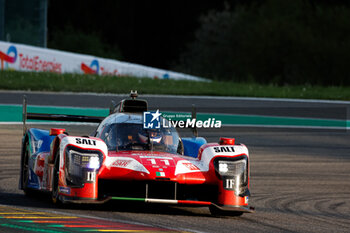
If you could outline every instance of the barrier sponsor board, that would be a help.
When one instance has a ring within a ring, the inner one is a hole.
[[[181,73],[155,68],[145,66],[116,60],[101,58],[93,56],[67,52],[19,44],[0,41],[0,66],[1,70],[33,71],[42,72],[69,73],[92,74],[104,75],[123,76],[128,76],[143,77],[165,79],[183,80],[204,81],[209,81],[207,79]]]

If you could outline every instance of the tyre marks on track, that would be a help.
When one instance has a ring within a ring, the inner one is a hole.
[[[330,227],[330,226],[338,232],[347,232],[350,228],[350,200],[349,198],[350,194],[345,192],[343,193],[339,192],[339,193],[330,192],[328,193],[311,193],[313,194],[301,193],[287,194],[277,193],[273,195],[265,195],[255,196],[255,202],[259,204],[262,207],[263,211],[270,212],[276,212],[279,214],[289,216],[298,216],[299,220],[305,223],[311,223],[320,227],[325,226]]]

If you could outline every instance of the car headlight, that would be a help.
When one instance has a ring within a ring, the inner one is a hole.
[[[86,151],[77,149],[73,147],[68,147],[65,152],[66,164],[66,179],[70,185],[81,185],[86,182],[94,182],[95,180],[97,170],[100,168],[103,160],[103,156],[101,153],[94,151]]]
[[[241,159],[243,160],[233,161],[219,160],[218,163],[218,171],[221,176],[236,176],[241,174],[245,171],[247,162],[246,161],[245,159]]]
[[[228,164],[224,161],[219,161],[219,170],[220,174],[224,174],[228,172]]]
[[[243,157],[237,158],[218,158],[214,161],[214,165],[217,172],[221,176],[223,188],[227,190],[231,190],[235,192],[236,195],[245,196],[249,194],[247,194],[248,188],[248,162],[247,158]]]
[[[90,153],[83,153],[72,150],[70,150],[69,153],[71,161],[73,161],[75,166],[76,165],[85,168],[98,169],[100,166],[100,161],[99,156],[98,154]]]

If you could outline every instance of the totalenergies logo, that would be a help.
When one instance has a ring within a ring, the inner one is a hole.
[[[91,62],[90,66],[88,66],[84,63],[82,61],[81,65],[81,69],[84,73],[85,74],[98,74],[99,72],[99,64],[98,59],[97,61],[96,59]]]
[[[119,76],[118,71],[119,70],[115,69],[112,71],[106,69],[105,67],[101,66],[100,65],[97,59],[95,59],[91,62],[90,66],[88,66],[84,63],[82,61],[81,65],[81,69],[84,73],[85,74],[99,74],[104,75]]]
[[[9,47],[7,52],[6,54],[1,51],[0,52],[1,68],[2,69],[4,69],[4,61],[8,66],[8,63],[15,63],[17,59],[17,51],[16,47],[12,45],[12,46]]]
[[[23,70],[38,71],[44,71],[61,73],[62,69],[62,64],[58,62],[57,63],[53,57],[53,60],[45,60],[41,58],[37,55],[31,53],[27,54],[19,53],[18,54],[17,49],[15,46],[11,45],[8,49],[7,53],[6,54],[1,51],[0,52],[1,69],[8,68],[8,64],[18,63],[18,64],[15,69]]]

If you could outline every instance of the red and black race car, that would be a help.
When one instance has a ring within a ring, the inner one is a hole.
[[[35,190],[47,192],[51,194],[53,202],[72,203],[101,203],[111,200],[137,201],[178,205],[201,206],[208,206],[213,214],[239,215],[254,211],[248,204],[250,194],[249,187],[249,156],[247,147],[242,144],[235,144],[234,139],[222,137],[219,143],[207,143],[205,139],[201,137],[180,138],[176,129],[157,113],[153,118],[159,118],[160,125],[155,128],[147,128],[144,124],[144,116],[147,111],[147,101],[140,99],[133,93],[131,98],[122,101],[110,110],[110,115],[105,118],[86,116],[28,113],[26,100],[23,105],[24,135],[22,141],[20,188],[27,194]],[[34,119],[64,121],[95,122],[100,124],[91,136],[71,136],[63,129],[54,128],[47,130],[32,128],[27,129],[26,119]]]

